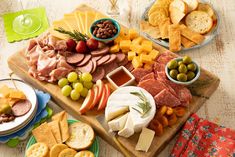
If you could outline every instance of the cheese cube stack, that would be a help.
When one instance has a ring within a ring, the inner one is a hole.
[[[74,32],[73,31],[75,30],[82,33],[87,35],[91,37],[90,28],[90,27],[94,21],[99,19],[101,18],[105,18],[105,16],[99,13],[97,13],[93,11],[83,11],[85,12],[80,11],[77,11],[67,14],[64,15],[63,19],[56,21],[54,21],[51,28],[49,28],[49,32],[54,36],[61,39],[68,39],[68,36],[60,33],[54,30],[56,28],[62,28],[68,31]]]

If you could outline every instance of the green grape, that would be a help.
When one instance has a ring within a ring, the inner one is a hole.
[[[67,77],[67,78],[69,82],[73,82],[77,80],[78,76],[76,72],[70,72]]]
[[[78,78],[79,76],[79,81],[82,82],[83,82],[82,78],[82,74],[79,74]]]
[[[79,80],[77,80],[73,82],[72,85],[73,89],[75,89],[75,84],[79,82]]]
[[[82,77],[82,81],[87,82],[91,82],[92,80],[92,75],[91,74],[86,72],[87,73],[83,73],[81,77]]]
[[[79,82],[74,85],[74,89],[80,93],[83,89],[83,84]]]
[[[80,93],[80,94],[82,97],[86,97],[88,93],[88,89],[87,88],[83,88],[83,89]]]
[[[61,88],[68,84],[68,80],[65,78],[61,78],[58,82],[59,87]]]
[[[78,100],[80,97],[80,95],[78,91],[74,89],[73,91],[72,89],[70,96],[72,100]]]
[[[61,90],[62,94],[65,96],[69,96],[72,90],[72,87],[68,85],[65,85]]]
[[[84,87],[88,88],[86,89],[91,89],[93,85],[93,83],[91,82],[83,82]]]

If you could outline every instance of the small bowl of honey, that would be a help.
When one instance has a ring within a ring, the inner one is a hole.
[[[135,77],[123,66],[121,66],[117,68],[111,72],[106,75],[106,76],[108,80],[112,85],[113,87],[117,88],[125,86],[132,85],[135,81]]]

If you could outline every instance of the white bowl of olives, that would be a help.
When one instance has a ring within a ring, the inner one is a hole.
[[[185,56],[182,58],[176,58],[168,62],[165,68],[165,72],[168,78],[168,79],[177,84],[185,85],[189,85],[196,81],[199,78],[200,74],[200,68],[196,62],[192,61],[192,60],[189,56]]]

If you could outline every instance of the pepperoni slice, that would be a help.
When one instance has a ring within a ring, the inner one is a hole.
[[[29,112],[32,106],[29,100],[24,100],[20,101],[14,104],[12,108],[12,112],[14,116],[18,116],[16,117],[22,116]]]

